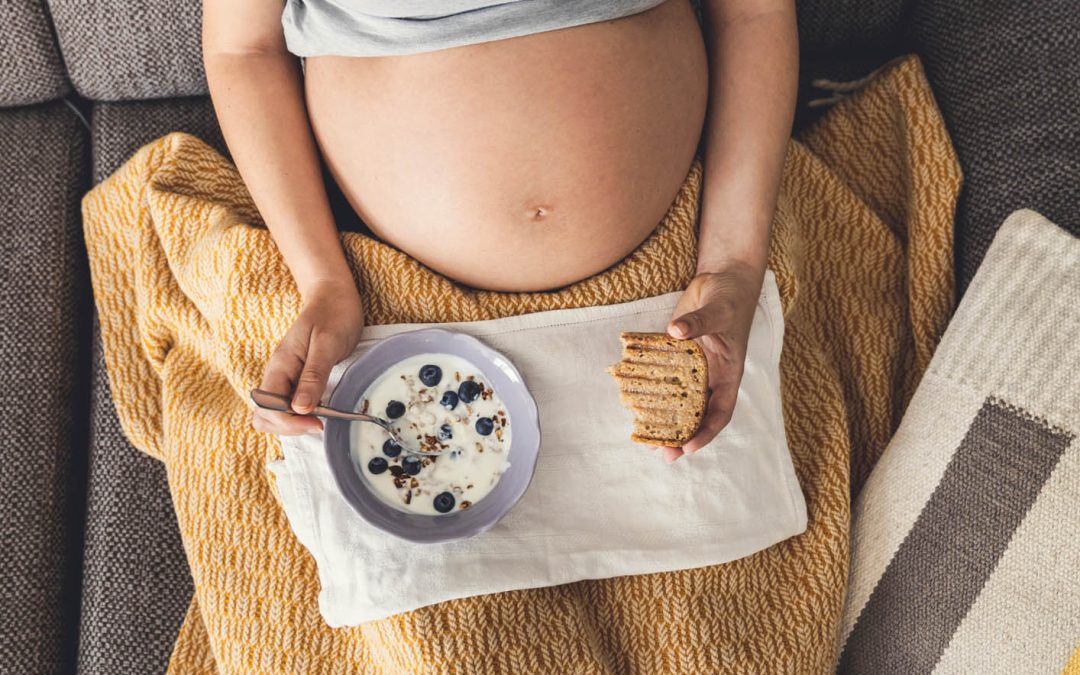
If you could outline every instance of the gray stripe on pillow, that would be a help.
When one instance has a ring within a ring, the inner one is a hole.
[[[1080,452],[1079,429],[1072,428],[1073,440],[1062,456],[1000,558],[976,600],[953,635],[934,669],[934,675],[1000,674],[1017,675],[1061,675],[1073,651],[1080,647],[1080,586],[1077,582],[1077,572],[1080,568]],[[1079,659],[1073,675],[1080,675]]]
[[[993,397],[983,404],[931,497],[879,581],[856,622],[842,654],[838,669],[840,673],[873,673],[877,675],[930,673],[985,583],[1014,532],[1023,519],[1071,439],[1071,435]]]

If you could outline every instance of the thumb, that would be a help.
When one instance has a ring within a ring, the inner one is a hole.
[[[292,408],[299,413],[310,413],[319,402],[323,394],[330,371],[334,364],[334,358],[326,340],[313,336],[309,346],[303,369],[299,377],[292,401]]]
[[[683,314],[672,320],[668,327],[668,333],[673,337],[679,339],[691,339],[699,337],[710,332],[710,322],[708,316],[700,309]]]

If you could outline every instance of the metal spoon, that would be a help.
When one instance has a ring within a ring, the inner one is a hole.
[[[250,395],[254,403],[261,408],[296,415],[330,417],[353,421],[373,423],[384,429],[394,442],[398,444],[406,454],[425,456],[435,456],[443,454],[443,451],[421,451],[410,448],[399,434],[388,421],[379,417],[357,412],[348,412],[320,405],[316,406],[310,413],[304,414],[295,412],[291,407],[291,399],[287,396],[255,388],[251,390]]]

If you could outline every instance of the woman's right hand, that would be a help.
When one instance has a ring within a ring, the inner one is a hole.
[[[352,279],[348,278],[340,282],[328,282],[317,286],[305,296],[303,309],[270,357],[260,387],[265,390],[291,396],[293,410],[299,413],[309,413],[320,402],[331,368],[354,350],[360,338],[364,317],[359,294]],[[293,415],[256,408],[252,424],[255,430],[283,435],[294,435],[320,430],[323,424],[318,418]]]

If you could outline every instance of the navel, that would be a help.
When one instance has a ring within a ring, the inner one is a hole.
[[[527,219],[536,222],[540,222],[546,219],[550,216],[553,209],[550,205],[539,204],[528,207],[526,211],[526,215]]]

